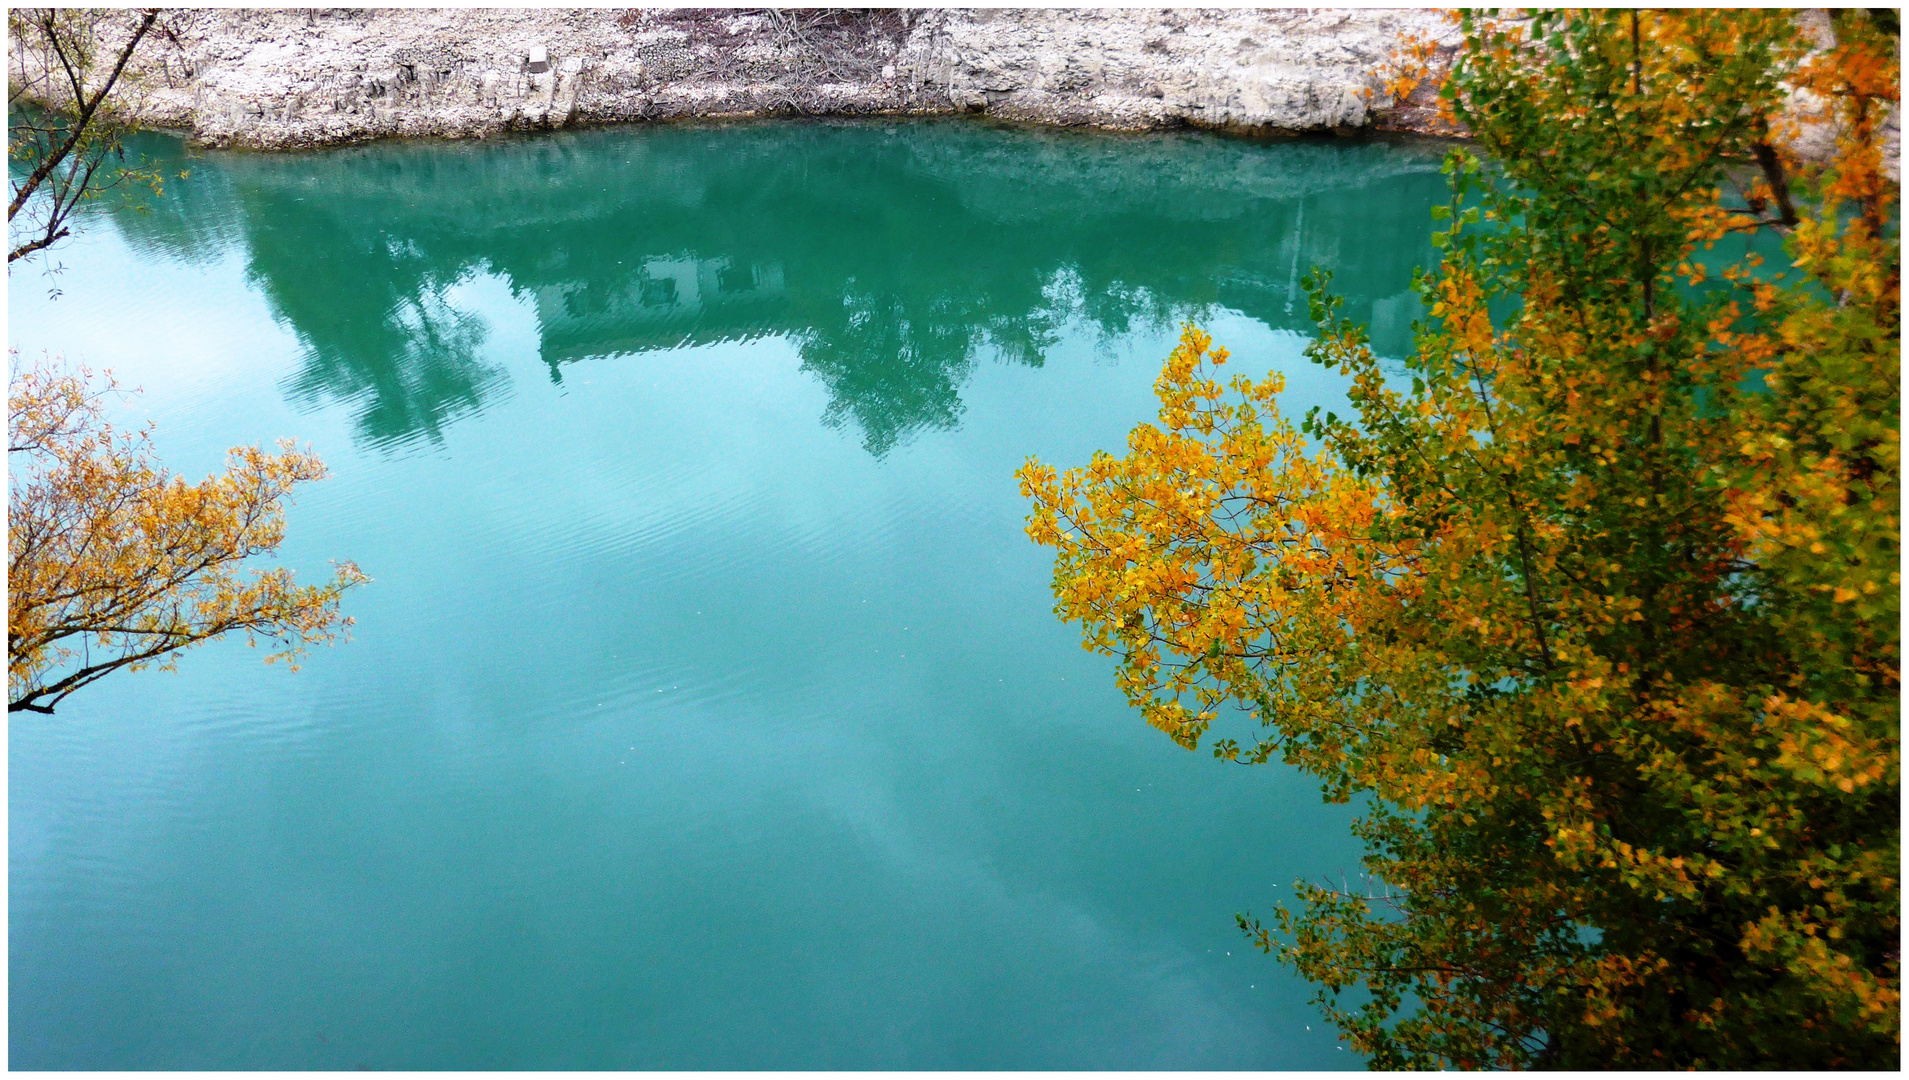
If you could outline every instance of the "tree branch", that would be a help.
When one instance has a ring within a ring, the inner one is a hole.
[[[98,108],[116,83],[141,40],[157,19],[159,9],[147,9],[141,23],[122,50],[109,76],[90,100],[82,100],[76,95],[77,114],[71,130],[62,144],[32,171],[16,192],[8,210],[9,222],[52,172],[83,140]],[[57,46],[57,32],[49,20],[44,30],[54,43],[63,65],[72,73],[64,54]],[[9,262],[19,256],[10,253]]]

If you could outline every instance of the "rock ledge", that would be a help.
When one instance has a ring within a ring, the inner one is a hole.
[[[1423,35],[1451,48],[1458,37],[1437,10],[899,9],[847,12],[722,9],[401,9],[335,10],[231,9],[169,11],[166,34],[129,68],[129,103],[144,124],[188,130],[200,144],[286,150],[394,137],[480,137],[499,132],[694,117],[977,113],[1013,121],[1135,130],[1188,126],[1274,133],[1376,129],[1439,133],[1428,91],[1397,104],[1378,91],[1380,69],[1408,35]]]

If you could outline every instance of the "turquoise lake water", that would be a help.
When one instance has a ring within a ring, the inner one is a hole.
[[[1028,456],[1075,466],[1155,414],[1151,385],[1184,320],[1198,320],[1248,372],[1287,371],[1289,413],[1343,403],[1344,381],[1301,358],[1310,328],[1297,278],[1321,263],[1386,356],[1405,352],[1441,182],[1436,144],[1039,132],[952,122],[667,126],[467,143],[394,144],[303,155],[193,154],[158,136],[141,147],[188,174],[144,211],[102,203],[50,260],[11,272],[9,344],[111,370],[144,393],[113,406],[116,423],[152,422],[166,464],[193,478],[218,468],[226,447],[293,437],[322,454],[333,475],[299,492],[280,560],[311,578],[349,557],[375,580],[347,597],[354,637],[290,672],[232,641],[189,652],[175,673],[119,673],[44,716],[13,714],[9,734],[9,1051],[19,1069],[1351,1068],[1359,1065],[1305,1002],[1310,989],[1246,945],[1233,913],[1267,913],[1297,878],[1357,877],[1351,814],[1284,767],[1241,768],[1179,749],[1126,708],[1102,659],[1051,614],[1050,553],[1027,542],[1014,471]]]

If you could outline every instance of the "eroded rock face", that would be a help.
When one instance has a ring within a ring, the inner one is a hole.
[[[1130,129],[1191,126],[1269,131],[1436,130],[1430,102],[1393,103],[1377,91],[1381,66],[1410,33],[1455,45],[1457,32],[1436,11],[1015,9],[744,12],[736,10],[183,10],[166,13],[166,33],[144,46],[129,73],[136,115],[151,125],[188,129],[204,144],[290,149],[393,136],[477,137],[501,131],[700,116],[980,113],[1011,120]]]

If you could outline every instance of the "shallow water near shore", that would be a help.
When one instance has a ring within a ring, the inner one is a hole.
[[[1243,372],[1286,371],[1288,414],[1344,406],[1344,379],[1306,363],[1305,270],[1324,264],[1385,356],[1408,347],[1413,268],[1427,263],[1441,147],[1415,142],[1249,142],[1196,134],[1114,136],[937,122],[659,126],[468,143],[388,144],[308,155],[192,154],[161,136],[142,143],[175,177],[145,212],[103,201],[52,261],[11,274],[10,345],[107,369],[144,393],[113,405],[116,423],[152,422],[166,464],[192,478],[217,468],[227,447],[291,436],[321,453],[333,475],[299,492],[280,560],[309,578],[350,557],[375,580],[347,597],[354,638],[289,672],[235,641],[188,652],[176,673],[119,673],[44,717],[14,714],[9,733],[10,1054],[20,1069],[1350,1068],[1358,1065],[1306,1003],[1310,988],[1246,946],[1233,913],[1269,913],[1298,877],[1358,880],[1351,814],[1285,767],[1238,768],[1180,750],[1124,705],[1103,659],[1051,614],[1050,553],[1027,542],[1014,470],[1028,457],[1077,466],[1156,413],[1151,386],[1185,319],[1209,328]]]

